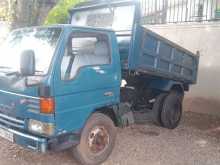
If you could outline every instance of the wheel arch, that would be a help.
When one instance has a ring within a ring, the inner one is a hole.
[[[185,87],[183,83],[178,81],[163,79],[156,79],[152,80],[148,87],[154,89],[155,89],[166,92],[170,92],[172,90],[176,90],[180,92],[184,93],[185,89]]]
[[[183,85],[179,83],[180,84],[173,84],[170,90],[170,91],[174,91],[180,93],[180,94],[184,94],[184,89]]]
[[[109,107],[104,107],[98,108],[93,111],[93,113],[101,113],[109,117],[113,122],[115,126],[119,126],[119,124],[116,112],[115,113],[114,107],[110,106],[111,107],[107,106]]]

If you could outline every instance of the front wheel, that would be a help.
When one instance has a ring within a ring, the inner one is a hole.
[[[80,144],[76,147],[74,149],[74,153],[73,151],[74,156],[78,162],[84,165],[96,165],[100,164],[106,160],[108,158],[112,151],[115,143],[116,135],[116,128],[114,125],[113,121],[107,116],[101,113],[94,113],[89,119],[86,124],[83,130],[81,135]]]
[[[161,113],[161,119],[162,125],[166,128],[170,129],[174,129],[179,125],[182,115],[182,108],[183,94],[181,94],[177,92],[171,92],[169,95],[168,94],[164,100]]]

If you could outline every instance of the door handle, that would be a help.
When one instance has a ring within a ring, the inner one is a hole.
[[[104,96],[110,97],[114,96],[114,93],[112,92],[106,92],[105,91]]]
[[[99,67],[95,67],[92,69],[94,69],[96,73],[101,74],[105,74],[105,71]]]
[[[97,66],[98,67],[93,67],[93,71],[94,69],[96,73],[101,74],[105,74],[105,70],[104,70]]]
[[[96,70],[96,73],[100,74],[104,74],[106,72],[103,70]]]

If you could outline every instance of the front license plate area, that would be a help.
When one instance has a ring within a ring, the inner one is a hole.
[[[0,137],[1,137],[11,142],[14,142],[14,137],[13,133],[7,131],[7,130],[0,128]]]

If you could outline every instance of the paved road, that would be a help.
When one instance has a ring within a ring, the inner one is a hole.
[[[112,155],[104,165],[181,165],[220,165],[220,118],[206,115],[189,112],[185,112],[183,120],[179,128],[173,131],[157,127],[149,123],[146,125],[135,125],[129,128],[118,130],[118,135],[116,145]],[[31,165],[29,164],[38,165],[77,165],[72,156],[70,151],[66,151],[62,153],[49,153],[45,155],[38,154],[24,149],[14,144],[12,144],[0,138],[0,165]]]

